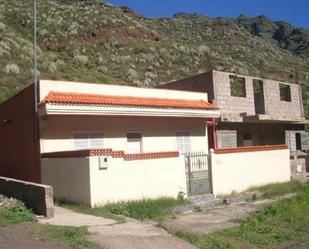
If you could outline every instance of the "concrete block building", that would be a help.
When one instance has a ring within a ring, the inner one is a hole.
[[[216,104],[220,109],[221,117],[214,122],[214,136],[210,137],[209,145],[213,148],[223,148],[286,144],[289,146],[291,158],[296,158],[304,157],[309,149],[309,141],[308,132],[305,131],[305,125],[309,124],[309,120],[305,120],[301,89],[299,85],[285,82],[235,74],[226,72],[213,71],[162,85],[161,88],[182,90],[198,92],[207,92],[211,103]],[[306,159],[302,160],[303,167],[302,171],[305,171]],[[298,172],[301,173],[300,165]]]

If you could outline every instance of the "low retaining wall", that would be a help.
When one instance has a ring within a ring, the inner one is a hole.
[[[264,146],[252,147],[253,148],[245,147],[243,151],[242,148],[228,149],[220,150],[212,152],[212,165],[211,169],[212,181],[212,190],[215,195],[225,194],[229,194],[234,191],[241,192],[252,186],[256,186],[270,183],[290,181],[290,161],[289,157],[290,155],[287,146],[280,145],[278,146],[267,146],[263,149]]]
[[[54,216],[53,199],[53,190],[51,186],[43,185],[30,182],[22,181],[10,178],[0,177],[0,193],[7,197],[15,198],[25,203],[27,207],[32,209],[34,213],[48,217],[46,218],[51,218]]]
[[[42,159],[42,180],[44,184],[52,185],[54,189],[54,194],[56,198],[64,199],[75,202],[88,204],[92,206],[104,204],[110,202],[133,200],[145,198],[172,197],[176,198],[179,192],[186,192],[186,185],[185,164],[183,156],[166,158],[161,158],[142,160],[133,160],[127,161],[122,158],[118,158],[94,156],[89,157],[69,158],[46,158]]]

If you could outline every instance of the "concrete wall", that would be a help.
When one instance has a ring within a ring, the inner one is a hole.
[[[254,97],[252,80],[256,79],[264,81],[264,90],[265,110],[267,114],[274,118],[280,119],[282,117],[290,119],[304,117],[301,90],[300,86],[296,84],[284,83],[290,85],[292,102],[280,101],[279,83],[283,83],[284,82],[241,75],[226,72],[212,71],[211,72],[191,77],[162,85],[161,84],[160,88],[174,89],[192,91],[207,92],[209,95],[209,101],[219,106],[223,118],[225,117],[230,120],[241,121],[241,118],[236,118],[241,113],[247,113],[247,115],[255,115]],[[237,97],[231,96],[230,82],[229,75],[235,75],[245,78],[246,86],[246,97]]]
[[[0,105],[0,175],[13,178],[40,183],[40,152],[37,119],[34,110],[34,88],[33,85],[25,89],[15,96]]]
[[[27,182],[14,179],[10,178],[0,177],[0,194],[10,198],[14,198],[24,202],[27,207],[32,209],[34,213],[45,216],[51,219],[54,215],[53,200],[53,188],[50,186],[32,183],[33,182]]]
[[[249,115],[255,115],[254,99],[253,92],[252,77],[245,77],[246,89],[246,97],[239,97],[231,96],[230,78],[228,77],[232,74],[217,71],[213,71],[213,78],[215,93],[215,103],[221,108],[221,112],[223,116],[229,116],[237,114],[246,112],[248,116]]]
[[[229,194],[233,191],[241,192],[252,186],[256,186],[271,183],[290,181],[290,170],[289,149],[284,149],[282,150],[256,151],[250,152],[244,152],[220,154],[212,153],[212,185],[214,195]]]
[[[255,112],[253,88],[253,79],[258,79],[263,81],[264,92],[265,108],[266,114],[278,119],[283,118],[291,118],[289,119],[304,117],[300,86],[296,84],[284,83],[290,86],[291,92],[291,102],[280,101],[280,95],[279,84],[284,82],[241,75],[236,75],[245,78],[246,84],[246,97],[235,97],[231,96],[229,75],[235,75],[235,74],[213,71],[213,79],[215,91],[215,103],[221,108],[222,116],[228,116],[231,114],[246,112],[248,116],[257,114]]]
[[[180,191],[186,192],[186,182],[184,157],[154,159],[150,160],[143,160],[125,161],[120,158],[108,158],[108,168],[99,170],[99,157],[88,157],[86,158],[58,158],[60,159],[51,158],[42,160],[42,181],[53,186],[54,190],[54,197],[80,203],[84,203],[93,206],[111,202],[131,200],[146,198],[168,197],[172,197],[176,198]]]
[[[291,92],[291,102],[280,101],[279,81],[269,80],[264,80],[265,107],[267,114],[277,118],[281,116],[285,117],[298,118],[304,116],[302,98],[300,86],[295,84],[289,84]]]
[[[90,177],[90,158],[49,158],[47,159],[42,159],[41,166],[42,164],[42,183],[47,184],[52,186],[54,190],[54,196],[59,199],[63,199],[78,203],[91,204]]]
[[[104,134],[104,147],[116,150],[121,150],[125,151],[127,142],[126,135],[128,131],[136,131],[142,133],[142,142],[143,152],[154,152],[177,151],[176,136],[176,132],[181,131],[190,131],[192,135],[191,138],[191,147],[192,151],[199,151],[208,152],[206,125],[205,119],[173,118],[119,117],[95,117],[85,116],[81,117],[71,116],[50,116],[47,120],[43,121],[41,135],[41,148],[42,152],[64,151],[73,150],[72,132],[78,130],[89,130],[102,131]]]
[[[62,81],[40,80],[40,100],[42,100],[47,96],[50,91],[63,92],[68,92],[94,94],[98,94],[115,96],[125,96],[148,97],[152,97],[172,99],[200,100],[207,100],[207,93],[193,92],[188,92],[173,90],[155,89],[138,87],[126,86],[115,85],[99,84],[90,83],[74,82]]]
[[[90,160],[91,164],[90,168],[91,182],[91,201],[92,205],[99,205],[104,203],[139,199],[146,198],[171,197],[177,198],[178,193],[182,191],[186,193],[186,182],[184,157],[147,160],[124,161],[121,159],[112,159],[109,167],[105,170],[99,170],[98,157],[91,157]]]
[[[303,182],[305,182],[309,179],[307,179],[307,175],[309,175],[309,171],[307,171],[309,160],[309,156],[299,156],[301,157],[291,159],[291,179],[296,180]]]

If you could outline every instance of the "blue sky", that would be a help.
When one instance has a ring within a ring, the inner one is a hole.
[[[201,13],[213,17],[223,16],[221,17],[237,17],[241,14],[249,16],[265,15],[266,16],[273,20],[280,20],[288,22],[298,27],[301,27],[309,29],[309,0],[105,0],[115,5],[122,5],[129,6],[137,12],[142,14],[147,17],[164,17],[171,16],[178,12],[197,13]]]

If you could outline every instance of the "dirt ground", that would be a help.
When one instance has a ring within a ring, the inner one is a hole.
[[[309,247],[309,235],[308,235],[304,237],[295,243],[296,242],[287,245],[284,249],[308,249]]]
[[[172,230],[180,230],[198,234],[209,234],[214,232],[218,230],[230,228],[239,226],[239,222],[237,220],[246,218],[253,212],[260,208],[270,204],[274,202],[274,200],[261,200],[256,202],[248,203],[242,203],[234,204],[227,206],[219,206],[215,208],[198,213],[192,213],[188,214],[180,215],[175,219],[170,218],[163,221],[162,226]]]
[[[22,224],[18,225],[13,225],[4,227],[0,227],[0,249],[56,249],[66,249],[65,247],[58,245],[52,244],[52,243],[37,237],[32,231],[32,224]]]

